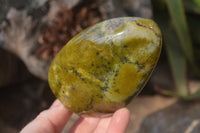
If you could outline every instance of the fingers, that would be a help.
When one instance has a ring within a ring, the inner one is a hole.
[[[59,100],[57,98],[52,104],[50,107],[51,108],[55,107],[61,104]]]
[[[94,133],[106,133],[107,130],[109,125],[112,118],[111,116],[109,117],[101,118],[96,128]]]
[[[110,123],[108,127],[107,133],[125,133],[127,127],[130,120],[130,113],[128,109],[127,108],[124,108],[120,109],[114,113]]]
[[[94,117],[83,117],[82,119],[82,117],[74,124],[75,125],[71,128],[70,133],[93,133],[97,126],[99,122],[100,118]]]
[[[94,117],[90,117],[80,118],[71,129],[69,133],[90,133],[94,132],[97,133],[106,132],[107,129],[107,133],[124,133],[127,127],[128,123],[130,119],[130,113],[127,108],[122,108],[114,113],[112,117],[100,118]],[[41,133],[45,132],[52,133],[57,133],[61,132],[62,129],[66,123],[69,119],[72,113],[68,110],[57,100],[56,100],[49,109],[42,112],[30,123],[20,132],[23,133]]]
[[[128,109],[126,108],[122,108],[114,113],[113,116],[103,118],[91,117],[80,118],[75,124],[70,131],[70,133],[105,133],[103,132],[112,133],[124,133],[128,125],[130,118],[130,113]]]
[[[23,129],[22,129],[21,133],[41,133],[45,132],[52,133],[59,133],[61,131],[65,124],[69,119],[72,113],[72,112],[68,110],[57,100],[56,100],[49,109],[42,112],[30,123]]]

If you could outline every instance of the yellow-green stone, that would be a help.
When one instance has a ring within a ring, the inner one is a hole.
[[[161,50],[162,45],[161,42],[161,33],[155,22],[149,19],[130,17],[124,17],[120,18],[117,18],[104,21],[86,29],[69,41],[57,55],[51,64],[48,77],[50,86],[53,92],[60,101],[70,110],[80,115],[86,114],[87,115],[97,115],[107,113],[111,113],[124,106],[129,102],[131,98],[137,95],[143,87],[149,78],[158,60]]]

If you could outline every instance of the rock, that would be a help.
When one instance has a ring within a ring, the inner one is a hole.
[[[7,7],[4,9],[0,9],[4,11],[2,15],[0,17],[1,22],[0,23],[0,47],[13,53],[19,57],[24,63],[30,72],[34,75],[44,80],[47,80],[48,71],[50,63],[50,61],[42,60],[34,55],[33,52],[38,46],[38,39],[41,34],[42,34],[41,27],[43,25],[48,22],[52,15],[56,13],[58,11],[58,7],[61,3],[69,4],[67,7],[71,8],[76,5],[78,1],[73,1],[73,5],[68,3],[72,2],[71,0],[62,0],[58,2],[47,0],[36,0],[32,1],[30,0],[26,1],[22,0],[12,3],[13,0],[9,0],[8,2],[4,1]]]
[[[143,96],[137,98],[131,102],[128,106],[128,107],[131,112],[131,121],[128,126],[127,133],[198,133],[200,128],[200,115],[199,113],[200,103],[199,101],[189,102],[182,102],[175,98],[169,98],[158,96]]]
[[[53,92],[60,101],[69,109],[74,112],[80,114],[95,115],[99,113],[110,113],[126,105],[126,103],[140,91],[149,78],[156,64],[160,54],[161,48],[161,34],[159,29],[153,21],[148,19],[129,17],[125,17],[123,18],[117,18],[104,21],[89,28],[80,33],[67,43],[54,59],[49,70],[49,83]]]

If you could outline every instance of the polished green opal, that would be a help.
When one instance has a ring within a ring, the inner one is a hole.
[[[142,89],[149,78],[158,60],[161,51],[162,43],[161,45],[162,39],[160,30],[155,22],[149,19],[130,17],[123,17],[121,18],[116,18],[104,21],[86,29],[77,35],[69,41],[57,55],[50,66],[48,78],[51,89],[55,95],[63,104],[65,106],[72,111],[80,115],[96,115],[108,113],[111,113],[124,106],[129,102],[131,98],[137,95]]]

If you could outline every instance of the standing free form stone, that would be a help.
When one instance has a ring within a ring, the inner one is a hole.
[[[77,35],[67,43],[57,55],[51,64],[48,77],[50,86],[53,92],[60,101],[70,110],[80,115],[93,115],[93,116],[106,113],[111,113],[124,106],[129,102],[131,98],[137,95],[142,89],[149,78],[158,60],[161,50],[162,45],[161,42],[161,34],[160,30],[154,21],[148,19],[131,17],[123,17],[121,18],[116,18],[104,21],[88,28]]]

